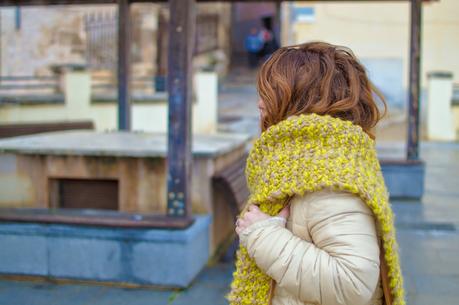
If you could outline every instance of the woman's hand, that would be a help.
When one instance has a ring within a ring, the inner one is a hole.
[[[258,206],[254,205],[250,205],[248,208],[247,212],[243,213],[245,214],[239,218],[236,222],[236,233],[239,234],[245,229],[251,225],[251,224],[270,218],[270,216],[259,209]],[[280,217],[287,219],[289,215],[289,205],[287,205],[287,206],[283,208],[277,216]]]

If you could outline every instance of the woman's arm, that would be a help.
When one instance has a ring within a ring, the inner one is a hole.
[[[258,266],[276,281],[277,285],[286,289],[304,302],[317,303],[323,305],[338,305],[349,304],[354,305],[367,304],[375,291],[379,276],[379,249],[374,218],[372,212],[358,196],[347,193],[337,193],[329,192],[324,195],[318,195],[314,193],[310,196],[296,198],[295,203],[302,205],[301,212],[304,216],[305,225],[309,231],[313,242],[309,242],[294,235],[279,222],[273,221],[263,221],[248,228],[246,237],[241,235],[241,242],[246,245],[250,256],[254,257]]]

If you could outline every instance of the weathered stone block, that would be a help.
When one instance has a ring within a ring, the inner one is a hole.
[[[34,233],[38,226],[31,224],[7,224],[1,224],[0,231],[0,273],[11,274],[45,275],[47,274],[48,267],[47,250],[47,241],[45,237]]]
[[[14,223],[0,223],[0,273],[38,275],[59,278],[117,282],[178,287],[187,287],[195,277],[206,264],[209,256],[209,229],[211,217],[207,215],[196,216],[193,224],[184,230],[160,229],[147,229],[96,227],[76,225]]]
[[[381,162],[381,166],[386,185],[391,198],[420,199],[423,195],[424,191],[425,169],[425,164],[420,161],[418,162]]]
[[[86,238],[65,237],[52,237],[48,238],[49,246],[48,246],[50,266],[49,267],[49,276],[56,277],[73,278],[95,280],[122,280],[122,265],[121,254],[122,242],[115,240],[106,240]]]

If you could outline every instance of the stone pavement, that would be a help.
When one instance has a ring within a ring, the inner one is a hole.
[[[241,67],[242,68],[235,68],[225,79],[220,85],[218,97],[218,119],[219,123],[218,127],[220,131],[240,132],[256,136],[259,132],[259,117],[257,104],[258,96],[255,83],[255,71],[251,71]]]
[[[455,305],[459,304],[459,156],[459,143],[422,143],[421,156],[426,162],[426,192],[422,202],[408,201],[393,201],[401,257],[407,295],[408,305],[424,305],[428,304]],[[0,305],[164,305],[168,304],[177,305],[214,305],[227,304],[223,297],[228,290],[233,267],[233,261],[226,261],[206,268],[188,289],[175,291],[171,290],[122,288],[76,284],[54,284],[50,282],[31,282],[0,279]]]
[[[140,288],[120,288],[104,286],[96,286],[77,284],[56,284],[45,282],[25,282],[0,280],[0,304],[3,305],[164,305],[168,304],[179,305],[220,305],[227,304],[223,297],[227,290],[231,276],[233,263],[221,263],[213,267],[208,268],[201,273],[189,289],[180,291]]]
[[[421,158],[426,161],[425,194],[421,202],[408,202],[396,201],[392,202],[395,215],[402,262],[402,270],[404,274],[408,305],[441,304],[446,305],[459,304],[459,181],[459,143],[422,143]]]

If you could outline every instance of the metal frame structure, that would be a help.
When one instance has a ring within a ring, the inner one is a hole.
[[[168,210],[167,215],[173,218],[191,218],[191,200],[190,192],[192,155],[191,150],[191,58],[195,28],[195,12],[196,0],[169,0],[170,19],[169,34],[169,47],[167,84],[169,89],[168,138],[168,152],[167,156],[168,164]],[[129,27],[130,21],[129,12],[130,4],[136,2],[165,2],[167,1],[143,0],[0,0],[0,6],[48,5],[79,4],[118,4],[119,11],[118,54],[118,114],[119,130],[129,130],[130,126],[129,85],[129,48],[130,42]],[[407,153],[406,162],[419,162],[419,109],[420,87],[421,29],[422,18],[421,14],[422,3],[430,0],[394,0],[400,2],[411,1],[411,23],[409,94],[409,111]],[[283,2],[279,0],[251,0],[247,1],[225,0],[216,1],[208,0],[198,0],[198,2]],[[320,0],[339,2],[384,2],[388,0]]]
[[[118,126],[120,130],[130,130],[130,117],[131,109],[129,100],[130,90],[130,68],[129,60],[130,56],[130,30],[131,26],[130,13],[130,4],[128,0],[118,0],[118,69],[117,73],[118,85]]]
[[[168,205],[167,215],[176,217],[189,216],[191,211],[191,194],[190,190],[192,157],[191,144],[191,110],[192,96],[191,71],[192,53],[194,45],[196,11],[194,0],[169,0],[169,7],[170,11],[168,57],[168,74],[167,78],[168,90],[168,150],[167,154],[168,168],[167,180],[168,186]]]
[[[421,38],[422,16],[422,0],[411,0],[410,15],[410,60],[409,81],[408,116],[408,128],[407,151],[407,160],[419,160],[419,111],[421,76],[420,66],[421,52]]]

